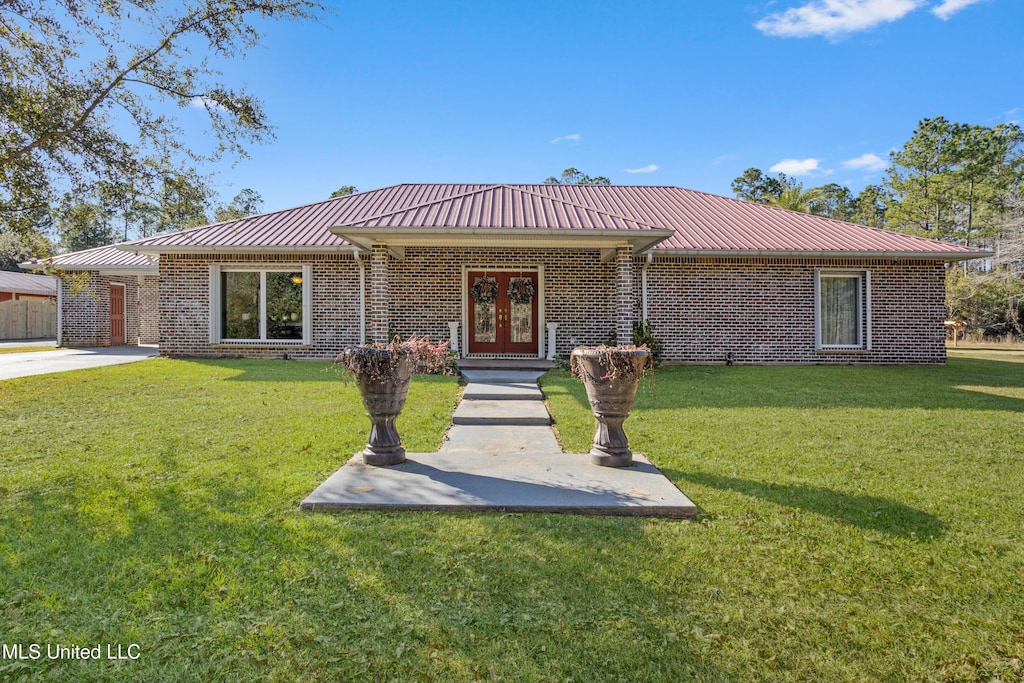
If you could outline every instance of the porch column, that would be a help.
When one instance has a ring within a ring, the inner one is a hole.
[[[617,287],[616,330],[618,344],[632,344],[632,327],[634,304],[632,268],[633,257],[631,245],[617,246],[616,252],[617,274]]]
[[[379,343],[387,343],[388,339],[389,304],[389,293],[388,250],[385,244],[374,243],[371,250],[369,306],[369,330],[370,342]]]

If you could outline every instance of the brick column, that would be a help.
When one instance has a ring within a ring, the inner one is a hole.
[[[389,290],[388,253],[386,245],[375,243],[372,247],[370,264],[369,293],[369,342],[384,343],[388,342],[389,298]]]
[[[632,246],[618,246],[616,252],[617,274],[616,329],[618,344],[632,344],[632,322],[634,306],[633,295],[633,286],[632,265],[633,259]]]

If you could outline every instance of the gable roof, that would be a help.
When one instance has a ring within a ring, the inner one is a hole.
[[[56,296],[56,281],[53,277],[8,271],[0,271],[0,292],[8,292],[44,296]]]
[[[986,251],[670,186],[606,186],[484,184],[403,184],[127,243],[118,248],[140,254],[207,251],[308,252],[367,249],[377,239],[391,246],[426,244],[498,244],[512,239],[518,245],[608,246],[629,241],[636,251],[691,255],[759,255],[872,256],[959,260],[990,255]]]

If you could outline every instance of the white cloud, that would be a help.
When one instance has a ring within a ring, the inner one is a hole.
[[[955,14],[969,6],[979,2],[982,0],[943,0],[940,4],[931,10],[934,15],[943,20],[947,20]]]
[[[783,160],[770,167],[769,171],[773,173],[784,173],[790,176],[796,176],[807,175],[819,170],[819,159],[809,158],[804,160],[788,159]]]
[[[203,96],[197,96],[192,98],[190,106],[201,109],[215,109],[222,112],[226,112],[227,109],[210,98]]]
[[[846,160],[841,163],[842,167],[849,169],[855,169],[875,172],[883,170],[888,167],[888,161],[877,155],[872,153],[866,153],[857,157]]]
[[[633,174],[640,173],[650,173],[658,170],[660,167],[654,164],[650,164],[641,168],[631,169],[625,169],[625,172]]]
[[[770,15],[754,24],[757,29],[768,35],[784,37],[804,37],[820,35],[833,38],[846,34],[872,28],[882,23],[900,19],[922,5],[924,0],[812,0],[801,6]],[[948,3],[963,3],[977,0],[944,0]]]
[[[582,135],[578,133],[574,133],[554,138],[551,142],[554,144],[565,141],[578,142],[582,139]]]
[[[724,162],[732,160],[737,158],[737,156],[733,154],[723,154],[713,160],[712,163],[714,165],[719,165]]]

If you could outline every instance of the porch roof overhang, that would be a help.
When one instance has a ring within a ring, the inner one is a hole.
[[[369,251],[374,244],[383,244],[391,248],[442,246],[465,247],[515,247],[589,249],[608,249],[623,245],[631,246],[634,254],[641,254],[673,235],[675,230],[654,228],[635,230],[608,229],[508,228],[450,227],[392,227],[388,226],[360,227],[339,226],[330,228],[331,232],[364,251]]]

